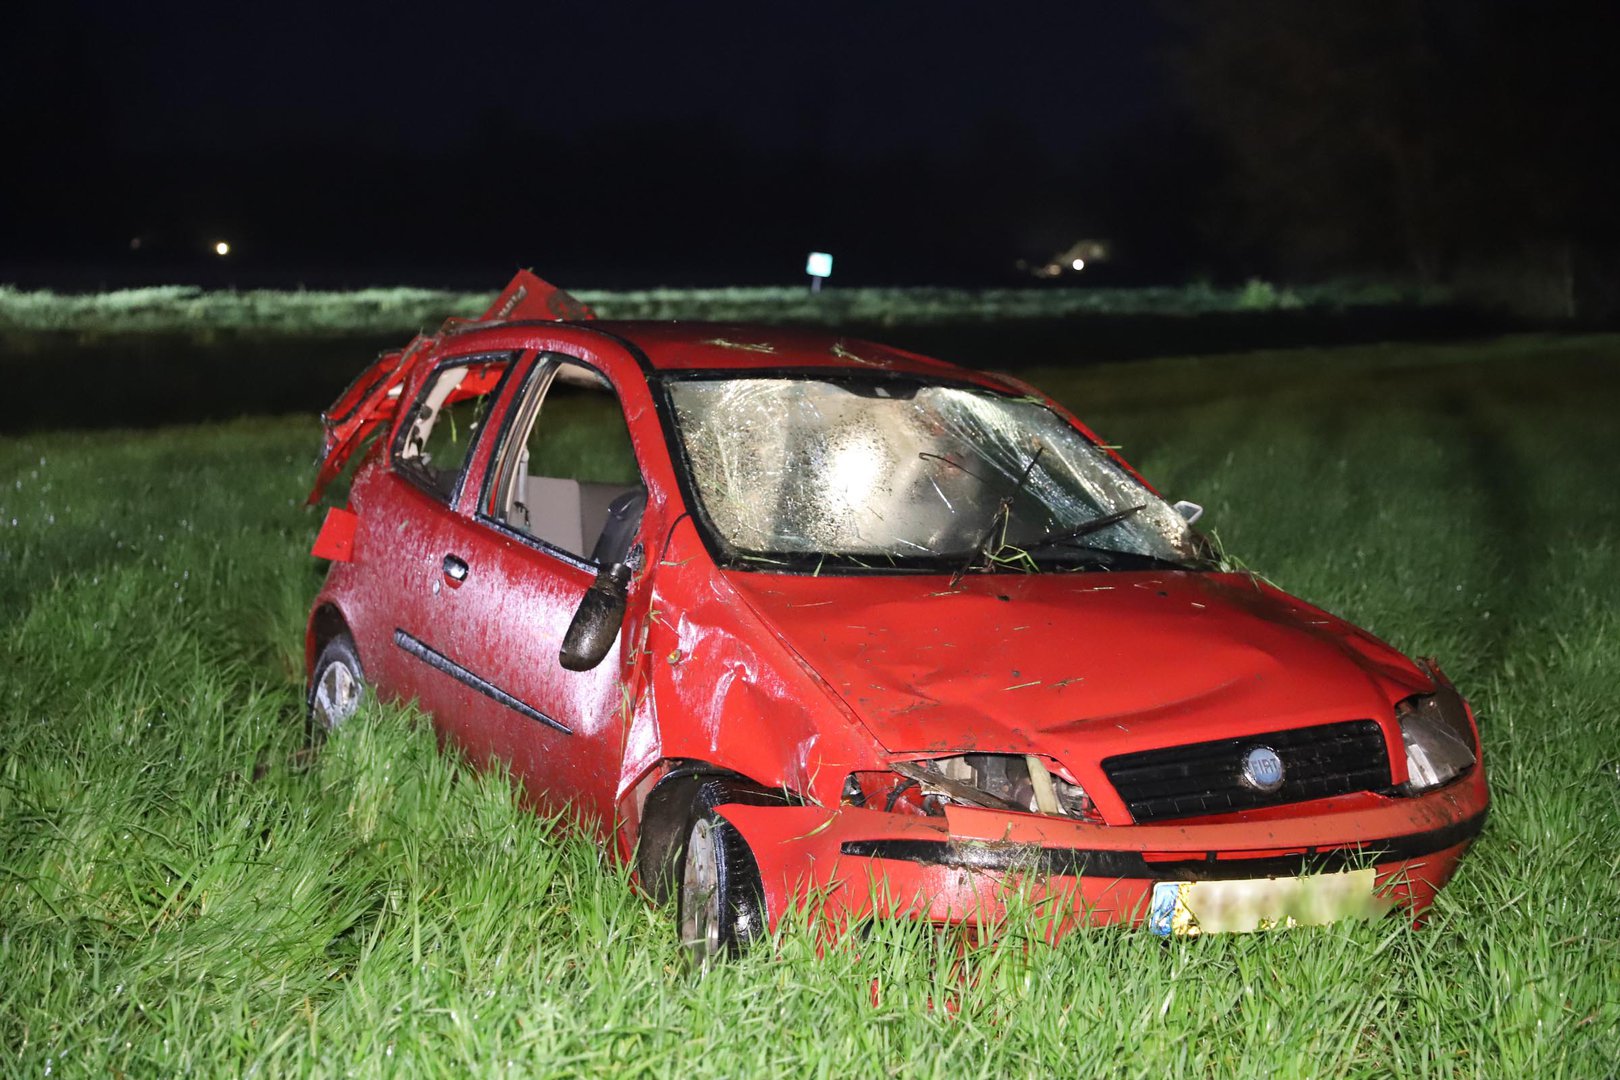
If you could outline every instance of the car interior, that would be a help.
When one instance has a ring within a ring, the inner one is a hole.
[[[564,361],[538,374],[524,401],[520,404],[498,464],[488,516],[526,535],[601,565],[625,560],[647,500],[619,402],[604,377],[583,365]]]

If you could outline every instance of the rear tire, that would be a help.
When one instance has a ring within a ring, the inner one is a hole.
[[[366,696],[367,686],[362,665],[352,640],[345,633],[332,638],[323,648],[313,670],[306,701],[308,721],[312,734],[330,732],[354,715]]]

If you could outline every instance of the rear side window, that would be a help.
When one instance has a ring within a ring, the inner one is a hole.
[[[394,450],[394,461],[399,471],[445,502],[453,501],[474,447],[497,400],[502,383],[515,358],[511,353],[460,360],[441,367],[429,378],[401,428]]]

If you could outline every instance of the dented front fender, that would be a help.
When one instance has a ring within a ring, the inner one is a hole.
[[[628,733],[620,793],[630,789],[663,759],[694,759],[747,777],[762,786],[787,790],[812,802],[836,802],[847,773],[882,761],[881,750],[833,692],[776,636],[768,632],[709,559],[689,519],[678,522],[654,574],[654,592],[643,645],[648,691],[639,696]]]

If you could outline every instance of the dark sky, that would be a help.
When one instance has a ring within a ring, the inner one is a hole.
[[[1166,33],[1151,4],[1089,0],[893,3],[878,2],[485,4],[130,4],[26,0],[8,16],[4,83],[8,145],[25,147],[26,169],[9,174],[0,264],[45,276],[78,266],[115,279],[210,266],[199,254],[216,233],[237,239],[236,274],[445,276],[462,268],[557,263],[601,279],[688,281],[795,280],[805,247],[838,247],[846,272],[871,280],[986,279],[1109,223],[1103,202],[1085,190],[1099,156],[1163,114],[1168,96],[1158,57]]]
[[[112,124],[120,140],[221,138],[255,146],[303,128],[414,144],[455,137],[492,110],[510,108],[537,132],[571,135],[607,124],[703,121],[730,128],[757,145],[866,155],[902,144],[956,150],[968,130],[989,119],[1016,118],[1059,152],[1137,118],[1161,96],[1148,56],[1160,32],[1147,4],[1118,2],[972,3],[931,2],[631,3],[611,1],[562,5],[468,3],[415,11],[399,4],[115,5],[85,21],[98,22],[99,56],[118,82]]]
[[[1559,296],[1563,309],[1620,311],[1620,144],[1614,134],[1620,7],[1569,0],[976,0],[511,4],[115,3],[110,0],[15,0],[0,23],[0,283],[78,288],[155,283],[335,286],[396,283],[482,287],[523,265],[574,288],[801,283],[806,252],[833,252],[836,284],[1031,284],[1028,271],[1082,240],[1106,241],[1107,259],[1089,258],[1083,281],[1098,286],[1388,276],[1431,284],[1488,281],[1494,294]]]

